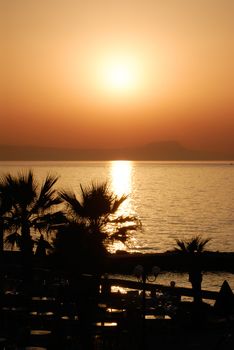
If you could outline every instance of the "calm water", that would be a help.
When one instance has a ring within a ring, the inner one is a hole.
[[[127,247],[123,247],[121,244],[115,245],[112,249],[125,249],[129,251],[152,252],[159,252],[171,249],[175,246],[175,238],[186,238],[198,234],[211,238],[208,248],[212,250],[227,251],[234,251],[234,166],[226,162],[193,163],[171,162],[146,162],[115,161],[111,162],[0,162],[0,175],[7,172],[16,173],[20,170],[33,169],[39,180],[49,173],[60,176],[57,187],[76,191],[78,196],[80,192],[79,184],[86,185],[94,181],[108,181],[114,192],[119,195],[124,193],[130,195],[119,211],[125,214],[136,214],[142,222],[143,231],[134,235]]]

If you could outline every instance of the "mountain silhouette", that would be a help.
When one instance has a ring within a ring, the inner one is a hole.
[[[190,160],[194,161],[199,160],[230,160],[234,159],[234,155],[214,152],[191,150],[186,148],[176,141],[166,141],[162,142],[154,142],[139,146],[123,148],[107,149],[78,149],[70,148],[72,149],[49,147],[26,146],[6,145],[0,145],[0,161],[31,161],[35,160],[44,161],[83,161],[88,160],[92,161],[111,160],[131,160],[152,161],[156,160],[165,161],[185,161]]]

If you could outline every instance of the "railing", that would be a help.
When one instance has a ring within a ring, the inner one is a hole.
[[[135,289],[142,290],[142,282],[121,279],[109,278],[103,278],[103,280],[101,280],[105,283],[105,287],[108,283],[109,286],[117,286],[131,289]],[[170,286],[167,286],[160,284],[145,283],[144,287],[146,291],[155,291],[156,289],[166,293],[166,292],[170,292],[172,289]],[[174,293],[178,295],[183,296],[191,297],[193,296],[193,292],[191,288],[179,287],[173,287],[173,289]],[[218,294],[219,293],[214,291],[202,290],[202,298],[206,299],[215,300],[216,300]]]

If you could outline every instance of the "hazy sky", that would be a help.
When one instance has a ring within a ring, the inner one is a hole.
[[[131,145],[163,140],[177,140],[189,147],[222,150],[234,150],[234,0],[54,0],[0,0],[1,6],[1,103],[0,144],[27,144],[51,146],[82,147],[110,147]]]

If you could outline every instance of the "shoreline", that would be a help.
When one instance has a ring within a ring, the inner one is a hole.
[[[135,266],[139,264],[143,266],[150,271],[154,265],[159,266],[161,270],[166,271],[187,272],[189,261],[189,257],[183,255],[179,253],[169,252],[164,252],[162,253],[151,253],[147,254],[137,253],[131,254],[127,253],[121,254],[115,254],[107,258],[108,261],[107,266],[109,267],[108,269],[117,273],[132,273]],[[234,273],[234,252],[211,252],[207,251],[202,254],[200,258],[200,263],[202,271],[208,271],[227,272]]]
[[[146,254],[140,253],[136,253],[118,252],[120,253],[108,255],[104,260],[103,272],[111,273],[131,274],[136,265],[143,265],[146,270],[151,271],[152,267],[156,265],[163,271],[180,272],[188,272],[189,257],[176,252],[150,253]],[[202,271],[225,272],[234,273],[234,252],[213,252],[207,251],[201,254],[199,261]],[[2,270],[4,266],[19,265],[21,265],[21,251],[4,251],[0,256],[0,269]],[[33,256],[33,258],[35,265],[46,267],[53,267],[54,263],[52,254],[41,260]]]

